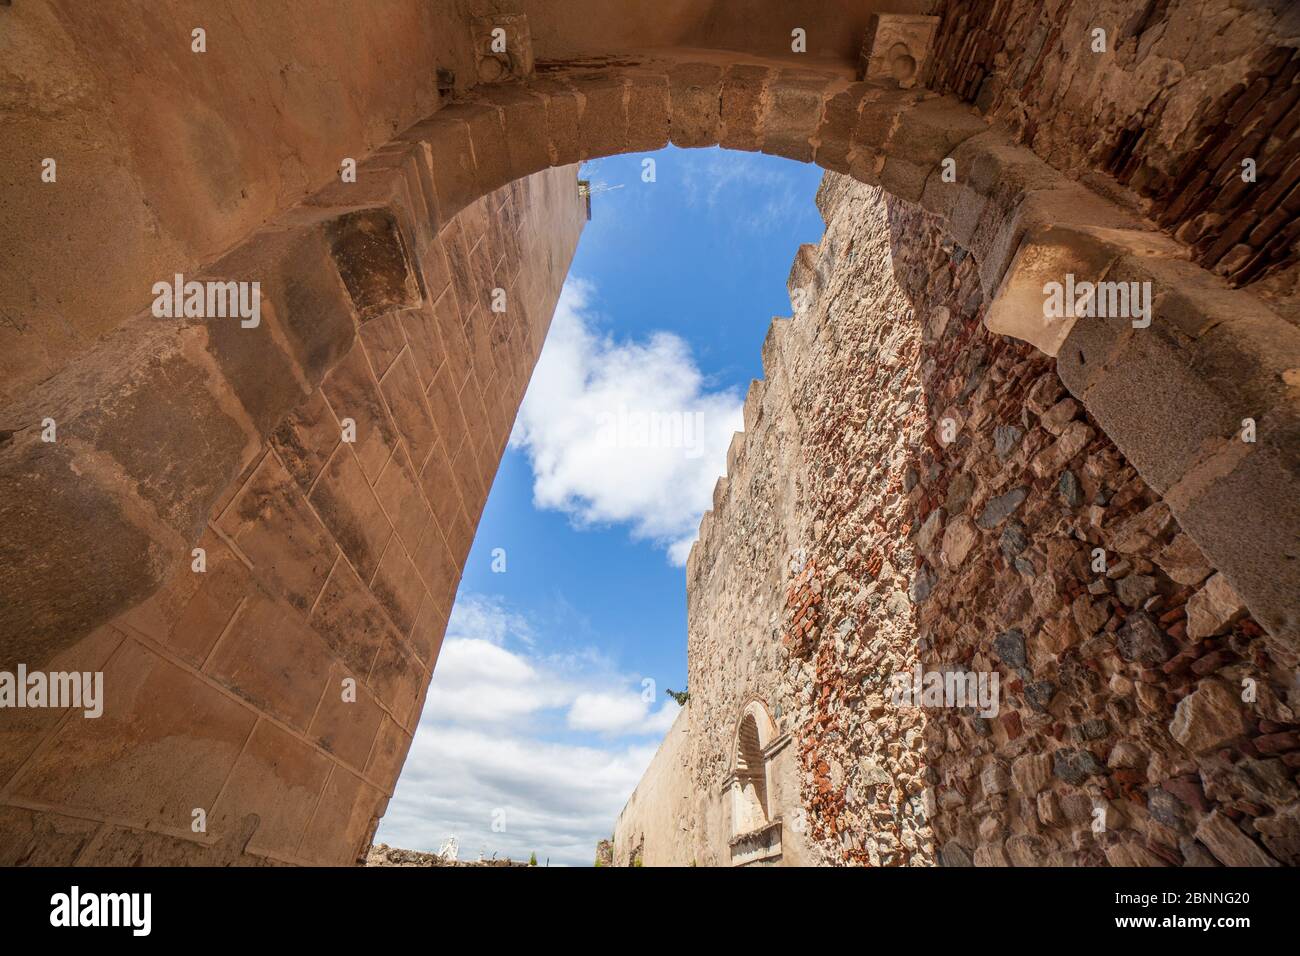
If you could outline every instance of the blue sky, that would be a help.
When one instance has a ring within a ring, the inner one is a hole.
[[[821,169],[758,153],[668,149],[587,163],[582,176],[607,187],[597,193],[557,312],[476,535],[416,739],[377,840],[414,849],[436,849],[454,833],[463,858],[495,854],[590,866],[596,841],[607,835],[678,708],[663,691],[684,688],[686,671],[685,555],[719,475],[750,379],[761,376],[761,348],[771,317],[791,313],[785,282],[797,245],[819,240],[823,226],[813,202]],[[653,182],[644,182],[646,158],[653,159]]]

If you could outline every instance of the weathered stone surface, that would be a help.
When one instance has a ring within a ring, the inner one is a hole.
[[[363,347],[357,346],[352,349],[328,375],[323,386],[324,395],[340,427],[340,439],[344,428],[349,428],[349,444],[368,481],[377,479],[397,443],[397,430],[369,365]]]
[[[719,105],[720,117],[719,143],[724,148],[753,150],[758,148],[761,136],[761,124],[764,88],[773,71],[768,67],[749,64],[733,64],[727,67],[722,81]]]
[[[1011,780],[1006,767],[999,763],[994,762],[985,767],[980,776],[981,790],[988,796],[1004,793],[1008,790],[1011,784]]]
[[[1040,477],[1053,477],[1090,442],[1094,434],[1093,430],[1083,422],[1072,421],[1065,425],[1057,440],[1037,456],[1032,463],[1033,472]]]
[[[344,215],[329,225],[329,238],[333,255],[359,315],[363,321],[388,311],[417,305],[421,299],[421,288],[396,218],[389,210],[373,209]]]
[[[926,566],[919,568],[914,576],[909,595],[913,603],[923,603],[928,599],[937,580],[936,574]]]
[[[1163,664],[1174,652],[1173,643],[1150,615],[1143,611],[1136,611],[1127,617],[1124,624],[1118,631],[1116,645],[1120,656],[1126,660],[1147,665]]]
[[[1116,595],[1124,605],[1130,608],[1136,608],[1142,606],[1150,597],[1156,593],[1157,585],[1157,580],[1153,576],[1138,574],[1128,574],[1115,582]]]
[[[940,865],[948,867],[970,867],[975,865],[968,851],[955,841],[951,841],[942,848],[939,854]]]
[[[624,152],[627,141],[627,119],[625,101],[625,87],[622,76],[596,75],[577,76],[571,82],[572,88],[578,93],[580,102],[578,128],[580,158],[587,159]]]
[[[491,83],[528,77],[534,70],[534,54],[530,27],[527,15],[516,13],[499,13],[474,18],[471,22],[476,72],[480,82]]]
[[[1024,634],[1016,630],[1011,630],[997,636],[994,641],[994,648],[999,657],[1004,663],[1013,668],[1024,667],[1027,662]]]
[[[981,529],[990,530],[998,526],[1018,508],[1028,496],[1029,491],[1028,487],[1020,487],[991,499],[985,506],[976,523]]]
[[[1199,812],[1205,812],[1210,808],[1210,804],[1207,800],[1199,776],[1195,774],[1185,774],[1166,781],[1163,785],[1163,789],[1177,797],[1184,805]]]
[[[1113,543],[1116,550],[1128,554],[1134,554],[1147,550],[1164,537],[1173,524],[1173,518],[1167,505],[1163,502],[1156,502],[1140,512],[1129,517],[1114,532]]]
[[[944,509],[947,514],[952,515],[958,514],[965,510],[975,487],[974,477],[966,472],[954,477],[949,484],[947,495],[944,501]]]
[[[1156,556],[1155,560],[1171,579],[1181,585],[1196,585],[1203,581],[1212,571],[1200,550],[1186,533],[1180,533]]]
[[[869,80],[890,80],[905,88],[912,86],[924,74],[939,21],[939,17],[886,13],[874,13],[871,18],[861,53],[859,67],[859,78]]]
[[[1041,418],[1041,425],[1054,435],[1060,437],[1067,427],[1077,416],[1081,407],[1078,402],[1071,398],[1064,398],[1045,412]]]
[[[1017,791],[1028,797],[1034,797],[1048,785],[1053,775],[1052,768],[1052,760],[1047,754],[1028,754],[1016,760],[1012,765],[1012,773]]]
[[[195,807],[211,806],[257,719],[254,713],[210,684],[168,662],[137,642],[127,642],[105,668],[104,686],[128,690],[149,704],[140,712],[108,707],[99,719],[64,721],[55,737],[13,783],[17,795],[49,805],[86,806],[88,802],[122,819],[139,819],[143,816],[169,821],[177,830]],[[139,786],[142,779],[150,780],[149,788]],[[159,763],[167,770],[157,773]]]
[[[979,538],[979,533],[971,519],[963,514],[948,523],[944,530],[942,545],[942,554],[947,566],[954,569],[960,567]]]
[[[1056,751],[1052,754],[1053,766],[1053,775],[1067,783],[1078,785],[1083,783],[1094,775],[1103,773],[1105,769],[1090,751],[1064,748]]]
[[[1023,429],[1013,425],[997,426],[994,432],[994,449],[999,459],[1006,460],[1018,446],[1023,434]]]
[[[1300,865],[1300,806],[1294,805],[1279,810],[1269,817],[1256,819],[1254,823],[1261,836],[1261,840],[1275,858],[1290,866]]]
[[[985,844],[976,847],[973,857],[974,865],[978,867],[1004,867],[1012,865],[1003,846]]]
[[[914,536],[914,541],[918,549],[923,553],[930,553],[942,528],[942,513],[936,508],[922,524]]]
[[[1212,470],[1211,480],[1190,482],[1196,489],[1181,506],[1180,521],[1234,587],[1261,626],[1275,637],[1300,634],[1300,609],[1294,597],[1300,590],[1300,562],[1290,558],[1300,525],[1300,469],[1267,445],[1257,445],[1227,476]]]
[[[1062,472],[1058,485],[1058,492],[1063,502],[1071,508],[1076,508],[1083,504],[1084,498],[1078,477],[1068,469]]]
[[[723,75],[722,67],[710,64],[686,64],[673,68],[669,73],[669,84],[671,99],[671,122],[669,138],[673,144],[682,147],[694,147],[717,144],[719,137],[721,88]]]
[[[115,702],[100,721],[17,725],[0,715],[0,740],[19,732],[45,757],[27,763],[14,791],[50,807],[28,833],[49,833],[52,859],[73,850],[58,838],[62,807],[122,822],[104,828],[81,862],[124,863],[349,863],[372,832],[405,754],[456,582],[432,596],[406,550],[441,533],[410,455],[437,457],[425,387],[447,361],[444,337],[461,324],[459,314],[403,308],[429,275],[444,274],[442,293],[453,296],[446,264],[426,270],[415,247],[404,245],[395,267],[391,211],[370,209],[333,221],[342,282],[323,244],[275,234],[257,243],[273,273],[260,327],[234,331],[188,325],[179,351],[164,340],[171,330],[162,324],[127,348],[100,372],[130,386],[58,425],[71,442],[41,443],[31,461],[44,490],[21,499],[57,506],[62,482],[80,507],[62,507],[70,540],[100,528],[98,545],[86,555],[97,567],[73,582],[96,616],[117,615],[117,622],[72,645],[77,660],[106,674]],[[524,240],[543,255],[516,263],[516,303],[548,320],[585,213],[568,169],[546,174],[536,193],[526,183],[472,204],[448,236],[475,236],[474,253],[493,249],[504,282]],[[535,361],[541,338],[490,354],[494,427],[503,428],[502,369]],[[151,827],[187,834],[193,807],[207,807],[212,844],[148,834]],[[455,507],[438,512],[467,551],[473,530],[451,478]],[[435,424],[464,449],[477,441],[460,409]],[[26,449],[28,436],[6,433],[0,456]],[[247,249],[224,257],[217,272],[233,270],[252,253]],[[22,840],[11,850],[29,861],[41,858]],[[75,604],[60,609],[61,630],[74,623]],[[351,297],[367,328],[358,344]],[[111,467],[139,482],[103,481]],[[8,781],[16,766],[0,758],[0,780]],[[316,230],[322,214],[308,210],[301,215]],[[341,695],[345,680],[357,681],[351,701]],[[114,547],[124,549],[121,571],[114,571]],[[296,265],[285,250],[310,252]],[[376,748],[383,720],[394,724]],[[176,461],[150,461],[164,450]]]
[[[0,521],[8,531],[0,537],[0,625],[5,660],[37,666],[72,645],[78,637],[148,597],[182,558],[180,542],[155,539],[141,520],[132,518],[134,506],[123,490],[84,480],[68,446],[42,443],[33,436],[13,437],[0,447],[5,469],[5,493],[0,495]]]
[[[373,577],[384,549],[392,533],[391,525],[348,444],[341,443],[313,487],[309,500],[336,543],[366,581]]]
[[[1280,865],[1260,848],[1235,825],[1216,810],[1204,818],[1196,828],[1195,835],[1200,842],[1206,845],[1218,860],[1228,866],[1252,866],[1275,867]]]
[[[1170,735],[1180,744],[1194,753],[1209,751],[1225,744],[1240,736],[1245,730],[1239,700],[1230,688],[1219,680],[1203,680],[1194,692],[1179,700],[1170,729]]]
[[[763,133],[760,148],[763,152],[770,153],[803,162],[811,161],[813,157],[813,140],[821,120],[823,103],[828,83],[826,78],[801,70],[781,70],[768,86],[768,103],[763,115]]]
[[[1205,796],[1211,800],[1221,802],[1233,800],[1240,796],[1249,801],[1268,806],[1286,806],[1296,801],[1297,788],[1283,762],[1276,759],[1261,759],[1247,757],[1231,763],[1217,755],[1202,761],[1200,776],[1203,783]]]
[[[1187,603],[1187,636],[1192,639],[1201,639],[1221,633],[1244,614],[1246,609],[1237,595],[1222,574],[1214,574],[1205,584]]]
[[[1162,789],[1157,788],[1148,792],[1147,809],[1155,819],[1164,825],[1176,830],[1183,830],[1185,826],[1183,804],[1171,794]]]

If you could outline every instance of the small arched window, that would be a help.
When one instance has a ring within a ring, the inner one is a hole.
[[[766,763],[760,738],[757,722],[752,714],[746,713],[742,718],[738,736],[736,759],[736,779],[740,794],[736,804],[737,815],[736,832],[742,833],[758,829],[769,821],[769,808],[767,794]]]
[[[770,799],[770,786],[767,750],[777,735],[777,730],[765,706],[759,700],[752,700],[743,708],[737,728],[733,764],[732,786],[733,798],[733,836],[759,830],[769,823],[773,815]]]
[[[755,699],[743,706],[736,726],[731,771],[722,788],[731,792],[731,829],[730,852],[732,865],[773,865],[782,859],[782,831],[781,788],[774,785],[778,771],[775,761],[789,741],[789,735],[781,733],[762,701]]]

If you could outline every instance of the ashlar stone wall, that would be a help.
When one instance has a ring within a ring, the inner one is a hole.
[[[0,709],[0,863],[5,865],[350,864],[363,855],[382,816],[410,745],[472,538],[587,214],[572,165],[544,171],[486,194],[440,225],[414,203],[400,208],[401,220],[381,207],[362,207],[333,224],[333,256],[311,259],[309,242],[290,243],[284,261],[269,254],[294,233],[273,231],[212,271],[238,270],[238,256],[261,262],[264,277],[277,265],[336,291],[343,340],[315,388],[306,389],[281,365],[269,314],[258,328],[199,327],[226,361],[227,377],[206,374],[200,349],[149,356],[138,371],[109,343],[104,354],[118,374],[162,381],[143,395],[105,389],[87,413],[59,417],[60,444],[43,446],[32,434],[20,435],[18,452],[39,463],[64,446],[83,451],[105,435],[131,438],[108,447],[125,456],[119,465],[106,451],[85,455],[118,486],[162,497],[185,477],[201,477],[193,497],[223,477],[210,455],[224,437],[220,420],[194,423],[199,432],[150,430],[150,405],[193,397],[167,390],[191,385],[261,440],[237,432],[243,471],[223,485],[199,527],[194,558],[175,563],[160,589],[84,637],[60,631],[61,647],[28,645],[31,656],[3,661],[5,668],[103,672],[102,714],[91,719],[74,709]],[[319,322],[301,281],[275,285],[277,316]],[[277,390],[290,411],[279,418],[258,419]],[[109,571],[94,553],[84,556],[95,575]],[[493,289],[504,290],[504,312],[493,309]]]

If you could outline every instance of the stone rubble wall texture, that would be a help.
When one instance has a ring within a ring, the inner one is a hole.
[[[1300,238],[1300,108],[1300,8],[1289,2],[1232,3],[1225,0],[1162,0],[1146,4],[1071,0],[939,0],[931,11],[942,19],[927,85],[977,104],[986,115],[1007,121],[1023,141],[1060,170],[1101,170],[1141,197],[1148,216],[1191,248],[1195,261],[1240,285],[1296,265]],[[1255,158],[1262,190],[1241,181],[1242,159]],[[1091,30],[1106,29],[1108,54],[1093,53]]]
[[[0,864],[352,864],[368,847],[409,748],[472,538],[586,216],[572,165],[518,180],[476,200],[425,239],[388,243],[395,221],[366,208],[335,226],[339,282],[352,297],[360,328],[323,377],[261,440],[236,435],[247,467],[221,491],[196,540],[207,556],[201,575],[184,560],[156,594],[57,654],[46,669],[104,671],[104,715],[92,720],[67,710],[0,710]],[[148,465],[165,477],[175,443],[153,450],[147,401],[122,410],[110,394],[101,410],[62,422],[64,441],[78,446],[100,421],[125,414]],[[213,381],[185,354],[152,359],[170,364],[166,382],[206,391],[212,403],[237,420],[256,407],[222,380]],[[261,330],[229,330],[251,358],[266,360],[269,320]],[[492,288],[506,289],[506,313],[491,312]],[[190,830],[195,807],[207,813],[206,834]],[[346,419],[355,422],[356,442],[341,440]],[[355,681],[355,701],[343,702],[344,680]],[[307,259],[323,281],[328,264]],[[205,442],[222,436],[208,421]]]
[[[688,564],[690,772],[701,806],[685,826],[694,836],[694,860],[723,864],[727,821],[704,806],[732,767],[735,715],[751,695],[765,700],[799,755],[801,791],[777,809],[789,822],[803,809],[814,861],[834,865],[1293,865],[1299,863],[1300,688],[1293,648],[1270,641],[1160,500],[1061,382],[1049,358],[982,325],[985,302],[973,260],[926,213],[831,173],[817,197],[828,227],[820,245],[801,248],[789,284],[812,295],[807,311],[773,322],[763,353],[765,379],[752,384],[739,433]],[[894,707],[888,678],[920,664],[930,670],[998,671],[1002,688],[1000,713],[988,720],[972,711]],[[680,864],[689,862],[676,837],[644,833],[647,860],[666,842]],[[1105,549],[1107,572],[1091,571],[1094,548]],[[953,442],[942,441],[945,418],[957,428]]]

